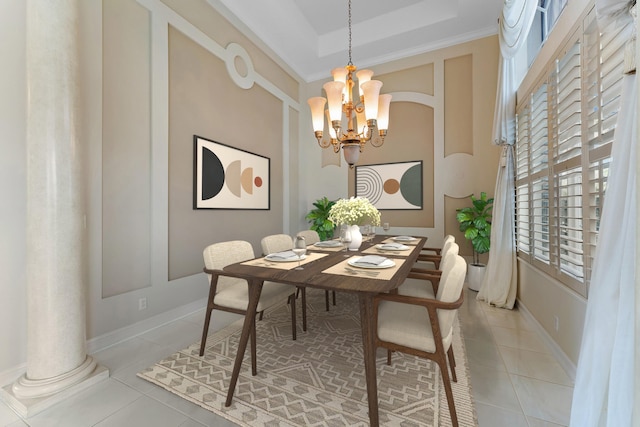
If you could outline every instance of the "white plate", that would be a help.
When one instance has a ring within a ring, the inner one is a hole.
[[[333,240],[328,240],[330,241],[323,241],[315,243],[314,246],[318,247],[331,248],[339,247],[343,247],[343,244],[337,241]]]
[[[391,240],[402,242],[411,242],[419,239],[409,236],[398,236],[396,237],[395,237]]]
[[[396,247],[392,245],[388,244],[379,244],[375,246],[379,249],[387,251],[403,251],[409,249],[409,246],[403,245]]]
[[[264,257],[264,258],[269,261],[274,262],[297,262],[298,258],[297,257],[293,257],[285,259],[274,257],[273,258],[269,255],[268,255]],[[302,255],[299,260],[303,260],[306,259],[306,255]]]
[[[382,269],[394,267],[396,265],[394,261],[390,259],[386,259],[385,261],[378,265],[368,264],[360,264],[357,262],[361,257],[355,257],[348,260],[348,265],[355,267],[369,269]]]

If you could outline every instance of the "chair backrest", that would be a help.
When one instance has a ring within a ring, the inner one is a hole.
[[[261,240],[261,244],[263,255],[266,255],[277,252],[285,251],[293,248],[293,241],[290,235],[284,234],[276,234],[274,235],[270,235],[265,237]]]
[[[456,255],[454,260],[447,265],[442,274],[437,294],[436,299],[443,302],[454,302],[458,300],[463,290],[467,267],[466,261],[461,256]],[[457,310],[438,310],[438,318],[442,335],[444,338],[448,335],[453,325]]]
[[[445,248],[448,242],[455,243],[455,237],[452,235],[446,235],[444,238],[442,248],[443,252]]]
[[[253,247],[249,242],[237,240],[212,244],[205,248],[203,252],[204,263],[207,269],[222,269],[226,266],[235,263],[249,260],[255,258]],[[218,280],[217,291],[218,292],[228,287],[238,283],[247,283],[242,279],[220,276]],[[211,279],[211,275],[207,274],[209,282]]]
[[[459,247],[456,243],[452,242],[448,242],[443,250],[442,255],[442,260],[439,266],[440,267],[440,271],[444,271],[445,269],[450,268],[450,264],[453,264],[456,258],[459,253]]]
[[[307,245],[311,245],[316,243],[320,241],[320,239],[319,234],[314,230],[309,230],[304,230],[297,233],[298,236],[302,236],[305,240]]]

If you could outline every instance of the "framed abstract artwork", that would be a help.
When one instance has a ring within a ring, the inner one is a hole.
[[[355,195],[368,198],[378,209],[397,210],[418,210],[423,209],[423,184],[422,161],[403,162],[356,166],[355,171]]]
[[[252,153],[194,135],[194,158],[193,209],[233,209],[270,210],[270,159],[266,157]]]

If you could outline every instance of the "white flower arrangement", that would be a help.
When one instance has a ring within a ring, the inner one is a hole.
[[[361,197],[350,197],[352,198],[338,200],[332,207],[327,218],[336,225],[346,224],[349,225],[362,225],[368,222],[374,226],[380,226],[380,213],[377,209],[367,198]]]

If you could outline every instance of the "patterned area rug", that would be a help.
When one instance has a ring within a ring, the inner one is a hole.
[[[138,376],[242,426],[366,426],[369,422],[357,296],[339,293],[336,304],[326,313],[324,303],[324,292],[310,288],[307,292],[308,314],[308,332],[299,331],[297,341],[291,341],[290,313],[288,304],[282,304],[266,312],[263,320],[257,322],[257,350],[258,376],[251,376],[250,352],[248,347],[231,407],[226,408],[224,404],[242,325],[241,320],[209,336],[204,357],[199,356],[199,341],[142,371]],[[378,349],[377,369],[380,424],[388,426],[451,426],[449,412],[439,370],[431,361],[394,352],[392,366],[386,366],[386,350]],[[470,391],[466,356],[460,331],[457,325],[453,345],[456,358],[458,382],[452,384],[460,426],[477,426],[477,419]]]

